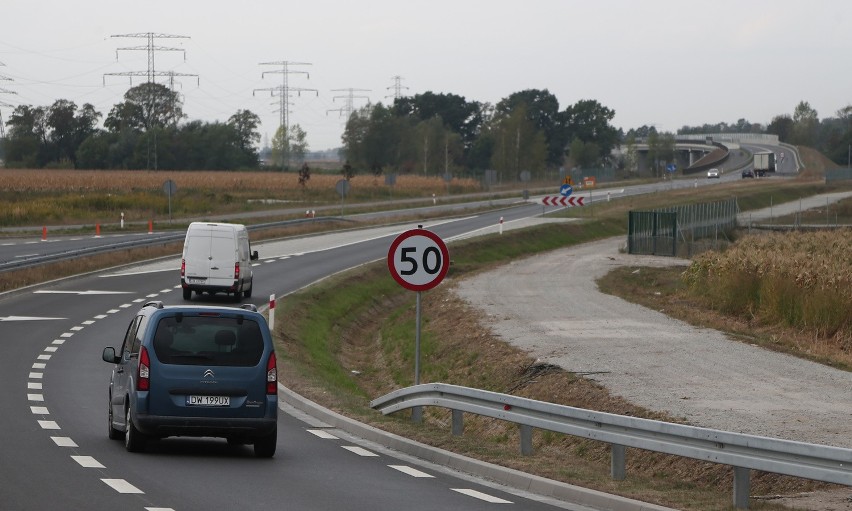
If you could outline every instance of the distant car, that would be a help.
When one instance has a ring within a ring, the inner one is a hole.
[[[716,168],[712,168],[708,170],[707,174],[707,178],[720,178],[720,174],[721,174],[720,170]]]
[[[743,179],[748,178],[755,178],[754,172],[751,168],[747,168],[742,171],[742,177]]]
[[[109,387],[108,430],[110,439],[124,439],[125,448],[131,452],[144,452],[148,440],[172,436],[215,437],[226,438],[229,444],[253,444],[255,456],[264,458],[273,457],[277,444],[277,364],[271,336],[265,319],[251,303],[238,308],[209,306],[164,306],[162,302],[153,301],[145,304],[130,323],[118,352],[111,346],[103,350],[102,359],[114,365]]]

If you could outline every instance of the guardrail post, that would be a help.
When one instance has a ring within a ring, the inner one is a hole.
[[[525,456],[532,455],[533,451],[532,438],[532,426],[521,424],[520,427],[520,432],[521,454]]]
[[[734,471],[733,492],[733,504],[736,509],[748,509],[750,486],[750,471],[748,468],[738,467],[733,467]]]
[[[463,411],[459,410],[452,410],[452,434],[455,436],[462,436],[464,428],[463,417]]]
[[[626,479],[626,446],[615,444],[611,444],[611,479],[620,481]]]

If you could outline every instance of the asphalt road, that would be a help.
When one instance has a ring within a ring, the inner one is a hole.
[[[256,460],[250,447],[229,445],[221,439],[169,439],[153,443],[148,454],[128,454],[121,443],[107,439],[107,388],[111,367],[99,359],[103,346],[118,346],[127,326],[143,301],[154,299],[180,304],[177,257],[136,267],[77,277],[0,296],[0,377],[6,390],[0,396],[4,445],[0,466],[0,500],[3,510],[86,509],[188,510],[281,508],[300,510],[345,509],[349,510],[448,509],[485,510],[510,502],[526,510],[554,509],[555,503],[397,459],[335,430],[319,430],[285,413],[281,414],[278,452],[272,460]],[[264,305],[270,294],[283,295],[343,269],[385,257],[393,236],[417,225],[404,225],[256,245],[262,257],[255,268],[255,304]],[[480,229],[496,229],[500,215],[508,222],[540,212],[538,207],[527,206],[437,224],[423,223],[446,240]],[[565,509],[584,509],[578,506],[557,504]],[[207,302],[221,304],[225,300],[211,299]]]

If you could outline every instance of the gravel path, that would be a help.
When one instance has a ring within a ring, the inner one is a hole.
[[[626,241],[619,237],[558,251],[517,262],[458,283],[457,294],[493,320],[493,331],[505,340],[543,360],[600,382],[612,392],[648,409],[664,411],[701,427],[852,448],[852,374],[736,341],[715,330],[697,328],[659,313],[599,292],[594,280],[617,266],[659,266],[688,264],[685,260],[652,256],[632,256],[620,252]]]

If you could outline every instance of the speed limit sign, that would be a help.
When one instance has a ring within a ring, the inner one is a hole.
[[[449,254],[446,246],[441,238],[433,232],[423,229],[413,229],[400,234],[392,243],[388,252],[388,267],[393,278],[401,285],[407,289],[414,291],[423,291],[431,289],[439,284],[448,272],[449,260]]]

